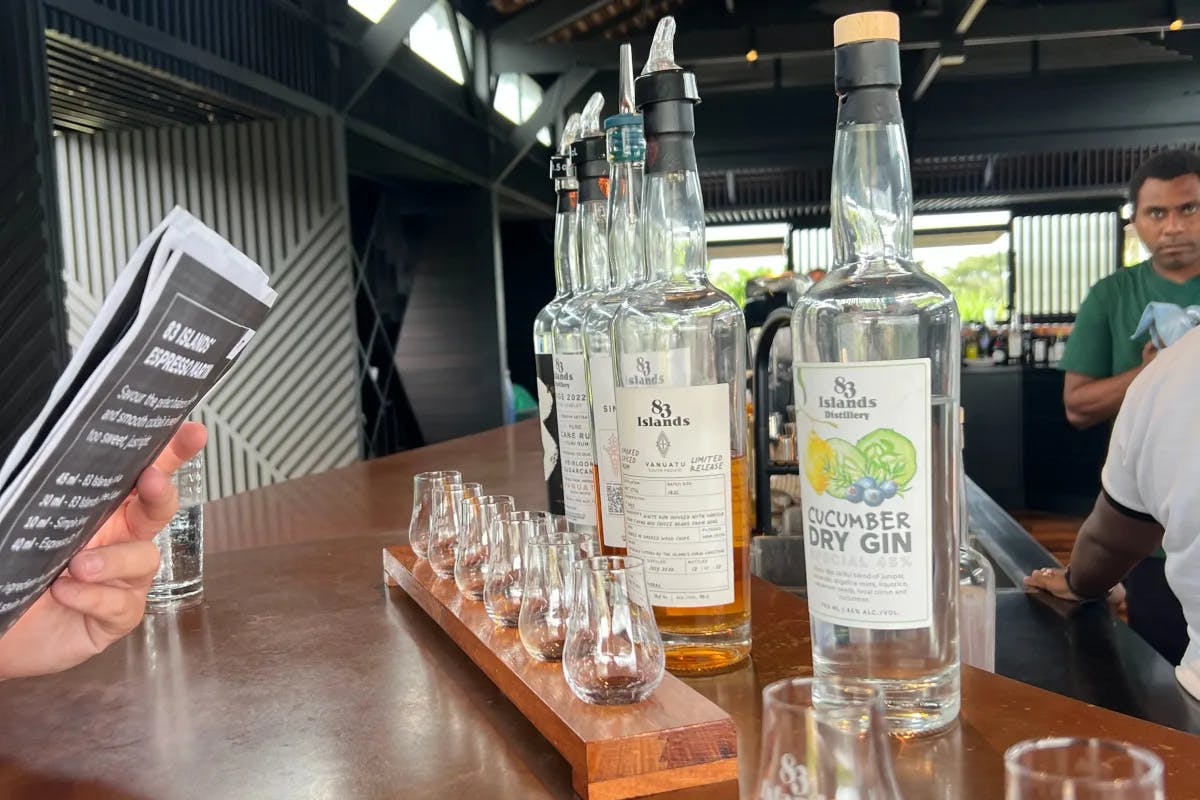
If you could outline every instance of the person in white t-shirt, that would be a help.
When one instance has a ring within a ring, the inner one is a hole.
[[[1200,329],[1195,329],[1178,339],[1156,357],[1131,384],[1115,423],[1101,479],[1102,491],[1078,535],[1067,570],[1038,570],[1024,580],[1027,587],[1042,589],[1064,599],[1079,601],[1105,599],[1131,568],[1161,545],[1166,554],[1165,572],[1168,583],[1182,605],[1189,643],[1175,674],[1191,695],[1200,698]]]

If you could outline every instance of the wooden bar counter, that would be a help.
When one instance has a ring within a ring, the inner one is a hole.
[[[89,663],[61,675],[0,684],[0,798],[17,799],[151,800],[182,798],[397,798],[420,800],[570,798],[572,794],[569,766],[403,591],[383,586],[380,548],[405,541],[413,473],[455,467],[493,492],[512,493],[524,508],[543,504],[537,423],[530,422],[228,498],[206,507],[205,603],[191,610],[149,617],[138,631]],[[1020,739],[1054,735],[1114,737],[1151,747],[1166,763],[1168,798],[1200,798],[1200,738],[966,668],[962,719],[944,735],[896,745],[898,773],[907,799],[1003,798],[1003,750]],[[753,596],[755,650],[751,664],[733,673],[688,682],[731,714],[738,728],[742,793],[748,797],[757,765],[761,688],[772,680],[809,673],[808,619],[804,602],[757,580]],[[673,797],[737,797],[737,787],[728,784]]]

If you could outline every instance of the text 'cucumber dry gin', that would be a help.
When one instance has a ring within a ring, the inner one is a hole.
[[[746,335],[742,310],[707,280],[704,213],[695,156],[693,107],[699,100],[694,76],[673,63],[674,19],[665,16],[659,23],[645,70],[635,83],[637,105],[643,116],[646,152],[641,225],[648,281],[623,301],[614,322],[618,428],[621,449],[627,548],[644,561],[650,598],[665,646],[667,669],[677,673],[702,673],[729,669],[747,657],[751,646],[748,549],[750,529],[744,408]]]
[[[578,283],[576,211],[577,197],[577,184],[570,166],[569,150],[579,131],[579,114],[572,114],[565,124],[558,151],[551,159],[551,177],[554,181],[556,196],[556,210],[554,236],[554,258],[556,293],[553,299],[536,314],[533,330],[540,426],[549,509],[552,513],[564,514],[563,482],[559,452],[557,410],[555,400],[553,356],[554,350],[553,323],[562,307],[570,297]]]
[[[580,530],[595,533],[597,528],[591,417],[583,336],[584,319],[596,300],[611,289],[611,275],[607,258],[606,235],[608,170],[600,119],[604,99],[598,91],[587,102],[581,115],[579,138],[571,146],[571,160],[579,186],[576,226],[578,239],[581,284],[561,309],[554,322],[554,377],[566,518]]]
[[[631,45],[620,47],[619,100],[618,113],[604,122],[610,175],[607,240],[608,257],[613,274],[614,289],[595,302],[585,319],[584,330],[592,411],[596,493],[599,510],[599,525],[603,552],[622,556],[626,552],[624,512],[611,333],[612,322],[621,303],[644,282],[644,259],[640,238],[639,219],[645,149],[641,116],[635,113]]]
[[[960,318],[951,293],[912,261],[912,196],[908,156],[898,96],[900,77],[898,17],[888,11],[845,16],[835,23],[835,85],[839,97],[831,201],[835,262],[827,276],[799,299],[792,321],[808,594],[815,674],[871,680],[884,688],[889,724],[894,735],[916,735],[944,728],[957,717],[960,701],[957,605],[961,475],[958,419]]]

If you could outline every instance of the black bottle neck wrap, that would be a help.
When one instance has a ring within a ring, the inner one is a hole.
[[[873,40],[844,45],[835,49],[835,88],[839,96],[839,123],[902,123],[898,93],[901,82],[899,51],[898,43],[891,40]]]
[[[635,82],[635,92],[638,109],[643,114],[644,132],[646,145],[645,172],[651,174],[685,170],[697,171],[694,143],[694,107],[700,100],[693,75],[680,69],[654,72],[639,77]]]
[[[579,203],[602,201],[607,199],[607,181],[609,174],[609,165],[607,159],[605,137],[601,135],[587,138],[576,141],[572,147],[573,155],[572,159],[579,184]]]
[[[572,213],[576,210],[577,200],[577,190],[573,189],[561,189],[557,193],[556,213],[563,214]]]

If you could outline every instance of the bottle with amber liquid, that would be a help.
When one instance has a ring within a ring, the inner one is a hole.
[[[584,333],[593,424],[594,475],[601,546],[606,555],[626,555],[624,514],[612,349],[612,322],[622,302],[640,287],[646,277],[640,235],[640,209],[645,149],[641,116],[635,113],[632,49],[627,43],[620,47],[619,93],[618,114],[607,118],[604,122],[610,178],[606,250],[614,281],[613,289],[594,303],[585,320]],[[592,243],[595,250],[606,246],[602,243]]]
[[[682,674],[710,673],[730,669],[748,657],[751,647],[748,550],[750,527],[746,458],[745,391],[746,333],[742,309],[708,280],[703,206],[694,146],[694,105],[700,101],[694,76],[674,64],[674,20],[667,16],[658,25],[647,66],[635,84],[636,105],[643,116],[646,153],[641,225],[648,280],[622,303],[613,324],[618,429],[622,460],[626,542],[630,554],[644,559],[649,595],[665,646],[667,670]]]

